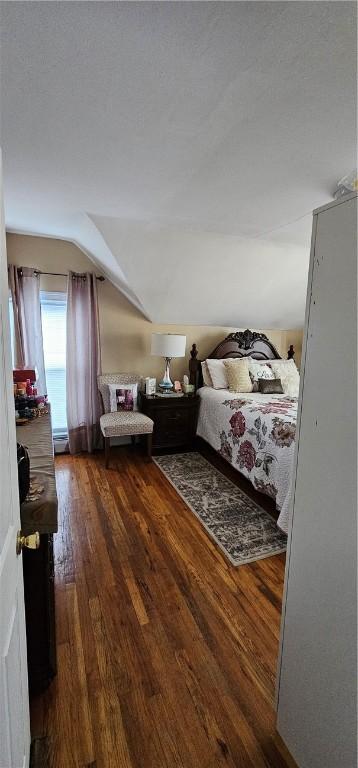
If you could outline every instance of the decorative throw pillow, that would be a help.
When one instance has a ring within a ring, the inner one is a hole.
[[[137,399],[138,395],[138,384],[119,383],[109,385],[110,397],[110,404],[111,412],[122,411],[137,411],[138,409]]]
[[[228,383],[227,374],[225,366],[225,363],[233,359],[226,359],[228,360],[216,359],[208,359],[205,361],[207,365],[212,382],[213,389],[228,389]]]
[[[226,369],[229,388],[230,392],[246,392],[244,393],[252,392],[252,384],[249,373],[249,367],[248,360],[244,358],[224,361]]]
[[[298,397],[299,391],[299,373],[293,360],[273,360],[270,364],[276,378],[280,378],[284,394],[285,394],[291,397]]]
[[[258,384],[258,380],[262,378],[263,379],[271,380],[275,378],[272,370],[268,364],[263,361],[256,361],[250,358],[248,360],[249,372],[253,387],[252,391],[256,392],[259,391]]]
[[[213,384],[211,376],[208,368],[207,361],[202,361],[201,364],[202,374],[204,386],[213,387]]]
[[[283,394],[283,391],[281,381],[279,378],[267,379],[262,378],[258,380],[258,391],[263,394]]]

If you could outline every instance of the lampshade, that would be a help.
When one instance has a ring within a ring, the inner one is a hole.
[[[154,333],[153,332],[151,342],[151,354],[167,358],[171,358],[184,357],[186,348],[186,336],[176,334]]]

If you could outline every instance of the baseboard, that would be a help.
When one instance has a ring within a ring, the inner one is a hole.
[[[48,741],[46,737],[34,739],[31,743],[30,754],[30,764],[29,768],[48,768],[49,764],[49,760]]]
[[[62,438],[54,438],[54,452],[56,455],[59,454],[68,453],[68,440],[67,436]],[[131,438],[128,436],[121,437],[115,437],[111,438],[111,447],[114,447],[124,445],[129,445],[131,442]]]

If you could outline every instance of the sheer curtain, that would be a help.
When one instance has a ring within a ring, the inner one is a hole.
[[[8,280],[12,303],[14,336],[14,363],[16,368],[23,368],[25,365],[23,333],[20,316],[20,309],[19,309],[21,300],[20,295],[20,291],[18,267],[14,265],[8,265]]]
[[[68,284],[67,309],[67,349],[66,372],[67,404],[67,417],[70,453],[85,451],[91,452],[99,443],[100,438],[99,423],[101,412],[97,381],[97,377],[101,370],[100,344],[97,289],[96,277],[93,273],[77,274],[69,271]]]
[[[40,275],[32,268],[9,265],[9,285],[12,299],[14,319],[15,365],[19,367],[27,366],[36,367],[38,375],[37,380],[38,391],[42,394],[46,394],[46,386],[43,347],[40,296]]]

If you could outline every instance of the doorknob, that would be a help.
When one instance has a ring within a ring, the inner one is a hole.
[[[36,549],[40,548],[40,536],[39,532],[36,532],[27,536],[22,535],[21,531],[18,531],[17,535],[16,544],[16,554],[19,555],[21,554],[23,548]]]

